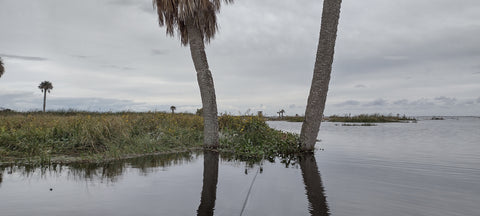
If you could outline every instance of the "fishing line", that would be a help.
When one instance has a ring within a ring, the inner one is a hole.
[[[249,198],[249,196],[251,192],[253,185],[259,172],[260,168],[259,168],[256,173],[252,181],[249,189],[247,193],[247,195],[243,204],[243,206],[241,210],[240,216],[242,216],[247,203]]]

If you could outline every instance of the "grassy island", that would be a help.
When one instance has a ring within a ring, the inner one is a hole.
[[[362,115],[357,115],[353,116],[349,115],[342,116],[334,115],[327,117],[323,120],[333,122],[338,122],[359,123],[379,123],[400,122],[416,122],[416,119],[411,117],[397,115],[395,116],[391,115],[371,114],[360,114]]]
[[[401,116],[399,115],[395,116],[391,115],[371,114],[362,114],[358,115],[346,115],[342,116],[338,115],[334,115],[326,117],[324,117],[323,121],[336,122],[359,123],[379,123],[400,122],[414,122],[418,121],[414,118],[405,116],[405,115]],[[299,122],[303,122],[305,118],[304,116],[288,116],[278,117],[266,117],[268,121],[278,121]],[[374,126],[369,124],[361,125],[362,126]],[[348,124],[344,126],[353,126]],[[357,125],[352,125],[355,126]]]
[[[130,112],[108,113],[82,112],[30,112],[26,113],[14,112],[1,112],[0,117],[0,163],[27,162],[37,163],[83,161],[99,161],[123,158],[142,155],[190,151],[202,149],[203,141],[203,118],[197,115],[181,113],[177,114],[152,112],[142,113]],[[237,157],[257,159],[267,159],[287,154],[293,154],[300,151],[297,135],[272,129],[265,122],[264,118],[253,116],[237,116],[223,115],[219,117],[220,135],[220,143],[218,151],[233,153]]]

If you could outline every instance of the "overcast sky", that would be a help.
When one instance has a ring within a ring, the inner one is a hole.
[[[180,111],[193,112],[202,106],[196,76],[188,47],[182,47],[178,38],[166,36],[164,28],[160,28],[150,0],[0,0],[0,56],[4,61],[6,72],[0,79],[0,107],[21,110],[42,109],[42,92],[37,87],[41,81],[47,80],[53,83],[54,88],[47,98],[47,109],[75,109],[97,111],[117,111],[121,110],[144,111],[150,110],[167,111],[172,104]],[[327,101],[326,114],[371,113],[418,115],[480,115],[480,0],[388,0],[343,0],[334,63]],[[311,81],[321,19],[322,0],[237,0],[234,4],[224,5],[218,17],[219,31],[206,50],[215,83],[219,112],[237,114],[262,110],[269,115],[275,115],[278,110],[285,109],[287,115],[303,114]]]

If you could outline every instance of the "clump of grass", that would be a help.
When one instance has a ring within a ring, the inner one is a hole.
[[[343,116],[333,115],[326,118],[324,119],[331,122],[346,122],[365,123],[378,123],[399,122],[409,122],[411,121],[416,122],[416,119],[412,117],[400,116],[374,114],[363,114],[354,116],[347,115]]]
[[[255,116],[230,116],[224,115],[219,118],[219,125],[221,129],[221,150],[232,151],[236,157],[245,160],[255,160],[266,159],[273,160],[273,158],[278,156],[285,157],[300,152],[299,140],[298,134],[288,133],[273,129],[268,126],[263,118]]]

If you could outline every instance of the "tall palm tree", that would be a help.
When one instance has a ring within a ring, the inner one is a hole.
[[[323,115],[328,89],[333,62],[335,42],[336,42],[337,30],[340,13],[341,4],[342,0],[324,0],[319,41],[312,82],[305,113],[305,119],[303,122],[300,137],[300,141],[302,145],[302,149],[306,151],[310,151],[314,150],[315,145]]]
[[[0,57],[0,78],[4,73],[5,69],[4,68],[2,59]]]
[[[214,36],[218,28],[216,20],[216,12],[220,10],[221,0],[153,0],[154,6],[157,10],[159,25],[166,27],[166,33],[171,36],[174,36],[175,29],[180,37],[182,45],[186,46],[189,45],[197,76],[198,85],[199,84],[203,108],[204,126],[204,147],[216,148],[219,142],[218,127],[218,117],[215,91],[213,79],[207,60],[205,49],[205,42],[209,42]],[[234,1],[233,0],[222,0],[228,4]]]
[[[49,94],[52,88],[53,90],[53,86],[51,82],[47,81],[43,81],[43,83],[42,81],[38,87],[44,94],[43,107],[43,112],[45,112],[46,104],[46,95],[47,91]]]
[[[170,108],[172,112],[173,115],[175,113],[173,112],[177,109],[176,108],[175,106],[171,106]]]

